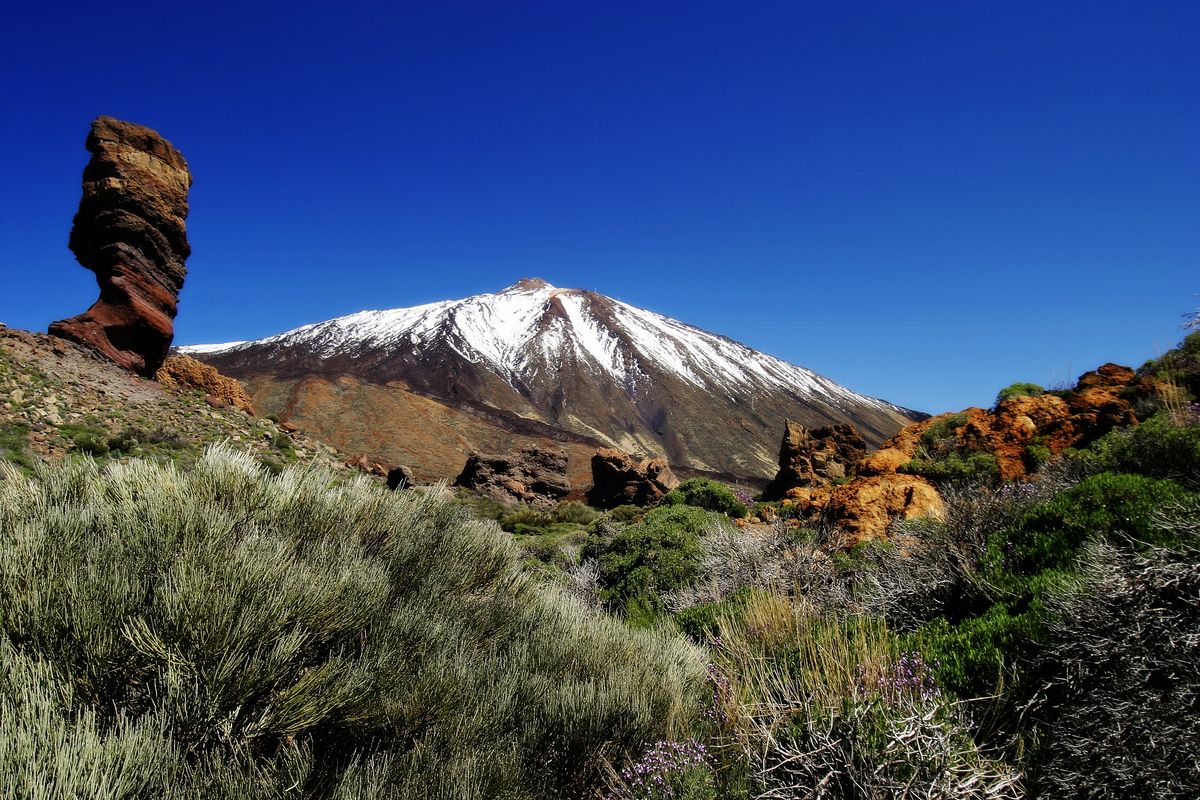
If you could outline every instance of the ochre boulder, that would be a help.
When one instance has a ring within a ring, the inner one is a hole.
[[[788,490],[801,486],[824,485],[833,480],[847,477],[851,466],[863,457],[867,449],[866,443],[852,425],[838,424],[811,430],[792,420],[786,420],[779,458],[779,471],[763,493],[764,500],[776,500],[784,496]]]
[[[237,380],[221,374],[216,368],[185,355],[168,357],[155,374],[155,380],[166,387],[177,390],[198,390],[222,405],[235,407],[251,415],[255,414],[251,399],[241,384]]]
[[[586,495],[587,502],[594,507],[609,509],[625,504],[644,506],[654,502],[680,483],[664,459],[641,459],[614,448],[601,448],[591,459],[593,485]]]
[[[1140,396],[1151,395],[1156,391],[1152,380],[1139,378],[1131,367],[1108,363],[1080,377],[1073,395],[1068,401],[1074,425],[1078,434],[1078,444],[1085,445],[1099,438],[1114,428],[1136,424],[1138,420],[1131,401]]]
[[[833,523],[847,536],[846,545],[850,546],[872,538],[884,538],[890,525],[897,520],[932,516],[941,519],[944,515],[944,503],[932,484],[922,477],[895,473],[858,477],[846,485],[834,486],[800,487],[790,490],[783,502],[798,509],[802,517],[811,521],[822,520]]]
[[[1002,480],[1021,479],[1031,466],[1029,446],[1036,445],[1056,454],[1067,448],[1086,445],[1113,428],[1138,422],[1133,404],[1140,398],[1153,395],[1157,388],[1150,379],[1137,377],[1131,368],[1108,363],[1080,377],[1075,389],[1069,392],[1007,398],[991,410],[974,407],[952,414],[943,414],[905,427],[875,452],[859,459],[854,467],[855,479],[839,487],[822,484],[820,472],[803,460],[817,432],[807,438],[789,424],[781,454],[781,477],[796,484],[785,489],[783,504],[793,507],[802,523],[832,522],[846,534],[848,545],[886,534],[889,526],[898,519],[944,515],[944,504],[935,487],[926,478],[897,472],[903,464],[922,454],[924,434],[936,426],[945,430],[949,419],[955,424],[937,437],[950,443],[941,445],[959,453],[988,453],[996,459]]]
[[[571,492],[567,475],[568,455],[561,448],[530,445],[511,455],[471,453],[455,484],[505,504],[521,502],[536,506],[552,506]]]
[[[912,459],[912,454],[894,447],[885,447],[860,460],[857,465],[856,471],[859,476],[871,476],[896,472],[901,465]]]
[[[978,410],[959,433],[959,438],[966,448],[974,452],[990,452],[996,459],[1002,480],[1012,480],[1026,474],[1028,467],[1027,448],[1036,442],[1056,453],[1069,446],[1078,439],[1068,405],[1061,397],[1049,394],[1033,396],[1017,396],[1002,401],[991,413]]]
[[[889,525],[896,520],[931,516],[939,519],[944,516],[944,506],[940,495],[930,482],[921,477],[894,473],[886,475],[864,477],[834,489],[828,507],[830,515],[849,536],[848,544],[885,536]]]
[[[358,470],[367,474],[382,477],[387,477],[390,471],[380,463],[371,460],[367,454],[363,453],[356,457],[346,461],[345,466]]]
[[[1012,397],[1001,401],[992,411],[974,407],[956,413],[942,414],[908,426],[886,442],[880,450],[858,462],[856,470],[859,475],[878,475],[893,472],[904,462],[918,455],[924,433],[954,416],[963,419],[954,429],[957,450],[968,453],[986,453],[995,456],[1002,480],[1013,480],[1025,476],[1029,469],[1028,447],[1037,444],[1055,455],[1068,447],[1085,446],[1116,427],[1138,424],[1134,403],[1138,398],[1153,396],[1156,390],[1153,380],[1137,376],[1131,368],[1115,364],[1107,364],[1082,375],[1072,391],[1060,393]]]
[[[167,356],[171,343],[178,296],[186,274],[185,261],[190,253],[185,224],[188,211],[188,191],[193,180],[183,155],[150,128],[102,116],[93,121],[86,145],[92,156],[83,173],[83,192],[68,243],[80,264],[96,274],[101,296],[89,309],[78,316],[50,324],[49,333],[81,343],[128,369],[147,377],[153,376]]]

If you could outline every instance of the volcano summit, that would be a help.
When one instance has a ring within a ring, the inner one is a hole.
[[[754,350],[735,341],[590,291],[557,288],[540,279],[524,279],[500,292],[400,309],[362,312],[306,326],[260,340],[178,348],[248,383],[257,407],[291,418],[346,450],[412,464],[425,477],[452,477],[468,450],[530,439],[580,445],[581,451],[603,445],[638,453],[660,454],[680,468],[757,479],[773,475],[785,419],[793,419],[807,426],[854,423],[868,443],[875,446],[921,414],[854,392],[811,371]]]

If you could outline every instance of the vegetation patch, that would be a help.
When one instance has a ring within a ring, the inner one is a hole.
[[[747,506],[730,486],[705,478],[691,478],[684,481],[677,487],[660,498],[660,505],[686,505],[724,514],[732,518],[741,518],[747,516]]]
[[[29,451],[28,440],[29,427],[21,424],[0,424],[0,459],[8,462],[22,472],[28,474],[34,468],[35,458]]]
[[[700,552],[700,534],[710,527],[721,524],[721,517],[696,507],[684,505],[666,505],[654,509],[647,513],[642,521],[624,527],[610,537],[589,541],[587,555],[597,559],[601,584],[601,597],[611,608],[628,610],[631,605],[637,610],[657,614],[664,610],[662,599],[664,594],[688,586],[697,574]]]
[[[25,787],[36,796],[169,797],[583,797],[603,786],[608,762],[624,763],[691,724],[703,665],[691,647],[663,633],[638,632],[569,601],[522,570],[511,541],[453,504],[415,493],[389,493],[364,478],[333,485],[325,471],[289,469],[273,478],[250,458],[216,447],[187,470],[145,461],[99,465],[87,459],[42,468],[34,481],[0,481],[0,717],[0,785]]]
[[[1016,382],[1001,390],[997,395],[995,404],[998,405],[1006,400],[1016,397],[1025,396],[1037,396],[1045,393],[1045,389],[1041,386],[1037,384],[1028,382]]]
[[[994,483],[1000,479],[1000,471],[996,458],[990,453],[975,452],[964,455],[957,452],[952,452],[940,458],[914,458],[898,467],[899,472],[924,477],[936,484],[957,483]]]

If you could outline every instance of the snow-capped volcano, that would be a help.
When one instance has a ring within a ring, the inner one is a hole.
[[[525,279],[499,292],[401,309],[359,312],[255,341],[178,348],[244,380],[267,374],[277,379],[348,376],[376,384],[401,384],[403,388],[489,417],[510,416],[634,451],[664,453],[680,466],[749,476],[771,473],[785,417],[807,423],[854,422],[868,440],[877,443],[913,418],[911,411],[856,393],[820,375],[684,323],[589,291],[557,288],[539,279]]]

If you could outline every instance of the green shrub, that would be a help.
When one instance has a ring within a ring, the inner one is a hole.
[[[680,632],[694,640],[703,643],[710,637],[719,633],[721,620],[738,620],[747,599],[754,594],[754,589],[743,588],[719,600],[699,604],[675,613],[673,620]]]
[[[935,421],[921,436],[921,445],[930,456],[943,455],[958,449],[957,430],[967,423],[967,416],[963,413],[957,413]]]
[[[921,476],[937,484],[956,483],[994,483],[1000,479],[1000,470],[995,457],[989,453],[971,453],[964,455],[953,452],[940,458],[915,458],[901,465],[897,470],[903,473]]]
[[[75,449],[79,452],[94,456],[103,456],[109,454],[109,446],[107,440],[100,435],[96,435],[87,433],[83,433],[76,436],[73,440]]]
[[[0,459],[8,462],[23,472],[29,472],[34,468],[35,459],[29,450],[28,427],[22,424],[0,424]]]
[[[1035,472],[1051,460],[1053,454],[1049,447],[1037,441],[1026,446],[1023,456],[1023,460],[1028,472]]]
[[[1168,478],[1200,490],[1200,426],[1176,424],[1167,413],[1159,413],[1139,426],[1114,430],[1092,444],[1088,450],[1070,456],[1095,470],[1130,473],[1159,478]]]
[[[1176,539],[1157,528],[1151,514],[1163,506],[1194,500],[1195,496],[1171,481],[1102,472],[1025,511],[1016,522],[991,534],[978,573],[991,590],[994,601],[978,614],[965,616],[953,624],[942,617],[922,626],[914,636],[915,644],[930,658],[939,659],[938,680],[961,697],[989,696],[1006,689],[1005,703],[1016,693],[1011,686],[1021,669],[1030,666],[1046,642],[1046,601],[1070,578],[1088,541],[1171,543]]]
[[[559,523],[547,532],[538,529],[533,535],[525,533],[520,530],[516,531],[517,541],[525,554],[544,564],[562,569],[574,564],[579,550],[586,538],[586,534],[575,525],[566,525]],[[576,554],[573,558],[570,553]]]
[[[1015,527],[993,534],[989,543],[989,565],[995,572],[1034,575],[1045,570],[1060,570],[1070,568],[1078,557],[1084,544],[1092,539],[1170,544],[1152,522],[1151,513],[1167,504],[1186,500],[1191,494],[1172,481],[1125,474],[1100,473],[1027,512]]]
[[[1153,377],[1159,380],[1172,382],[1182,387],[1195,399],[1200,399],[1200,331],[1188,335],[1178,346],[1157,359],[1149,360],[1138,370],[1139,374]]]
[[[498,521],[502,529],[511,533],[519,533],[531,535],[547,531],[555,521],[553,515],[549,512],[528,506],[519,506],[502,510],[499,515]]]
[[[741,518],[747,516],[747,506],[740,501],[731,488],[721,483],[705,478],[690,478],[662,497],[660,501],[661,505],[685,505],[725,514],[733,518]]]
[[[120,432],[110,437],[107,441],[107,447],[109,451],[120,452],[128,454],[135,451],[144,435],[143,432],[135,428],[125,428]]]
[[[1046,390],[1038,384],[1027,382],[1016,382],[1001,390],[997,395],[995,403],[997,405],[1006,400],[1014,397],[1023,396],[1035,396],[1043,394]]]
[[[102,428],[91,425],[70,423],[60,426],[58,430],[60,435],[71,445],[72,449],[78,452],[99,457],[109,454],[108,435]]]
[[[716,523],[717,516],[696,507],[667,505],[656,508],[647,513],[642,522],[627,526],[607,540],[590,543],[588,555],[598,558],[601,586],[601,596],[612,608],[624,607],[632,598],[641,597],[655,610],[661,609],[661,595],[688,586],[696,576],[700,554],[699,537],[705,528]]]
[[[567,501],[552,509],[542,509],[524,505],[506,508],[498,505],[493,518],[497,520],[503,530],[513,533],[529,535],[550,534],[557,527],[564,525],[582,528],[590,524],[600,517],[601,513],[577,501]],[[486,509],[481,508],[482,516],[487,516]]]
[[[923,653],[927,662],[933,664],[939,685],[959,698],[975,698],[995,695],[1016,677],[1016,665],[1028,663],[1047,639],[1044,603],[1038,598],[1016,612],[1003,603],[993,604],[985,613],[969,617],[953,625],[942,617],[927,623],[909,637],[910,646]]]
[[[688,725],[703,667],[695,651],[665,634],[636,631],[575,604],[522,570],[511,539],[434,495],[386,492],[364,477],[335,482],[326,470],[289,468],[272,478],[250,458],[216,447],[189,470],[137,460],[100,467],[90,460],[71,460],[23,480],[9,467],[0,488],[0,784],[38,797],[171,798],[541,797],[590,795],[600,786],[608,760],[624,761]]]
[[[630,504],[623,504],[612,509],[605,513],[603,517],[610,521],[618,524],[622,524],[641,521],[646,513],[646,509],[642,507]]]
[[[600,517],[601,512],[577,501],[566,501],[559,504],[555,509],[553,513],[555,521],[561,523],[569,523],[583,526],[587,526]]]

